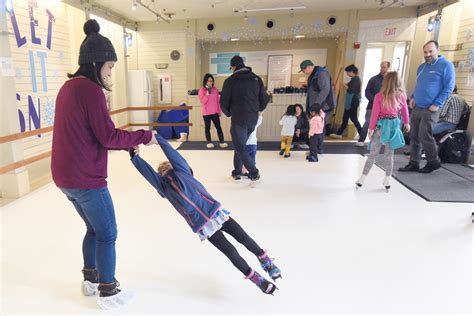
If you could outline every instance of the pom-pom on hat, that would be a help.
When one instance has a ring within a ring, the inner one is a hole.
[[[117,56],[114,47],[109,39],[99,34],[100,26],[95,19],[91,19],[85,22],[83,29],[86,36],[81,45],[79,55],[79,65],[92,63],[97,62],[117,61]]]

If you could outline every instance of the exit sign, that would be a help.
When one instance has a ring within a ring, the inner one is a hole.
[[[389,27],[385,28],[385,30],[384,35],[387,36],[394,36],[396,33],[396,29],[398,28],[394,27]]]

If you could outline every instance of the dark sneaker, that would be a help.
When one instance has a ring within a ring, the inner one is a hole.
[[[292,155],[289,153],[287,154],[286,155],[285,153],[284,158],[288,158]]]
[[[441,164],[438,162],[429,162],[421,169],[419,169],[419,172],[422,173],[430,173],[440,168],[441,168]]]
[[[240,174],[233,174],[231,175],[234,180],[237,181],[241,180],[241,176],[243,175]]]
[[[309,156],[307,160],[310,162],[316,162],[320,161],[318,159],[318,157],[312,155],[310,156]]]
[[[282,156],[284,154],[285,150],[283,148],[281,151],[280,149],[279,155]]]
[[[411,161],[404,167],[402,167],[398,169],[398,171],[403,172],[417,172],[421,169],[419,169],[419,164]]]

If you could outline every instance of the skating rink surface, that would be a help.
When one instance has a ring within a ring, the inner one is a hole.
[[[196,176],[254,239],[276,259],[275,263],[281,268],[283,277],[277,281],[278,290],[274,296],[265,295],[241,275],[224,256],[207,241],[201,242],[167,201],[161,198],[134,168],[126,152],[112,152],[109,157],[109,187],[115,206],[119,232],[117,243],[117,277],[123,288],[134,292],[135,297],[131,304],[113,313],[133,314],[150,313],[226,314],[231,313],[287,313],[402,314],[406,313],[459,314],[472,315],[473,225],[470,218],[473,204],[439,203],[427,202],[393,180],[391,192],[386,193],[382,186],[383,172],[375,165],[362,190],[355,191],[354,184],[362,169],[365,158],[359,155],[323,155],[318,163],[307,163],[302,152],[293,152],[291,159],[281,159],[276,152],[257,152],[257,163],[262,175],[262,182],[255,188],[250,188],[248,180],[235,184],[229,177],[232,166],[232,152],[215,149],[208,151],[181,151],[192,167]],[[82,297],[80,290],[82,261],[81,246],[85,226],[66,197],[51,183],[3,207],[1,211],[1,314],[88,314],[101,313],[93,297]],[[164,158],[158,146],[142,147],[141,155],[154,166]],[[238,244],[239,252],[255,270],[262,272],[255,257]]]

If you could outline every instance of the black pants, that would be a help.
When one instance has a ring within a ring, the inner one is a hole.
[[[358,120],[357,113],[360,101],[359,96],[354,95],[356,96],[353,96],[350,109],[344,111],[342,124],[336,134],[341,135],[343,133],[347,126],[349,119],[353,122],[355,127],[356,127],[358,134],[361,135],[362,133],[362,128]]]
[[[227,256],[234,266],[246,276],[250,273],[251,269],[244,259],[239,254],[236,249],[226,238],[223,233],[224,232],[230,235],[241,244],[243,245],[256,256],[260,256],[264,252],[257,244],[242,228],[233,218],[229,218],[223,225],[221,229],[213,234],[213,235],[207,239],[218,249]]]
[[[224,142],[224,137],[222,129],[220,123],[220,119],[218,114],[214,114],[210,115],[207,115],[203,116],[203,117],[205,124],[205,133],[206,139],[208,143],[211,142],[211,133],[210,135],[211,121],[212,121],[217,131],[219,142],[222,143]]]
[[[259,174],[259,171],[256,167],[255,162],[250,156],[246,149],[246,143],[250,135],[254,130],[256,126],[244,126],[232,124],[230,130],[232,138],[232,142],[234,147],[234,169],[232,172],[232,176],[241,175],[242,173],[242,166],[243,164],[248,171],[250,176],[255,176]]]
[[[308,132],[303,132],[305,133],[300,133],[300,136],[296,136],[296,133],[293,137],[292,143],[293,141],[293,143],[302,144],[302,143],[310,145],[309,144],[309,139]]]
[[[314,135],[310,137],[310,156],[314,156],[316,159],[318,153],[321,154],[323,153],[322,148],[324,136],[324,134],[320,133],[322,134],[314,134]]]

